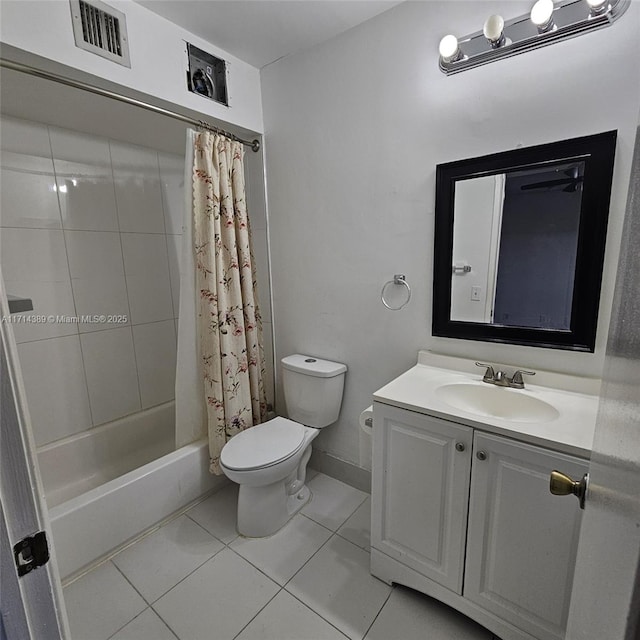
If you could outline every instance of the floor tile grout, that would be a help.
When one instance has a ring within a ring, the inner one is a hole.
[[[176,587],[189,577],[196,571],[212,560],[221,552],[225,549],[225,545],[222,548],[217,551],[211,556],[203,562],[176,583],[169,589],[150,603],[149,602],[149,606],[152,606],[165,596]]]
[[[308,604],[303,601],[294,594],[287,590],[283,586],[283,590],[289,595],[308,609],[317,615],[328,624],[338,631],[345,639],[349,640],[347,635],[330,621],[321,614],[316,611]]]
[[[300,571],[328,544],[336,537],[343,541],[352,545],[356,548],[369,553],[369,549],[361,546],[344,537],[338,531],[347,522],[369,497],[366,493],[363,498],[348,514],[334,530],[326,525],[299,511],[291,518],[290,523],[298,514],[319,526],[330,534],[326,541],[322,543],[304,563],[282,585],[231,546],[240,536],[239,534],[227,542],[221,540],[188,513],[195,507],[219,491],[211,493],[195,503],[153,528],[145,534],[105,560],[99,566],[110,562],[140,597],[146,605],[144,609],[123,625],[113,634],[108,638],[111,638],[149,609],[162,621],[176,638],[180,640],[178,635],[154,607],[160,599],[165,596],[226,548],[247,563],[277,587],[276,593],[251,618],[233,638],[237,638],[243,631],[283,590],[308,610],[312,612],[346,638],[349,638],[341,630],[328,620],[310,604],[302,601],[286,588]],[[223,546],[201,563],[160,596],[149,602],[116,564],[113,559],[126,548],[130,548],[179,518],[184,515],[215,540]],[[374,621],[388,600],[389,595],[376,614]]]
[[[378,618],[380,614],[386,605],[394,591],[395,587],[394,585],[391,585],[391,588],[387,597],[382,605],[374,617],[371,623],[364,634],[362,640],[366,640],[366,637]]]
[[[346,637],[348,638],[348,636],[335,626],[309,603],[304,602],[288,589],[286,588],[291,582],[303,569],[325,546],[329,544],[334,537],[339,537],[346,542],[351,544],[358,549],[362,550],[363,549],[350,541],[343,538],[335,532],[321,546],[316,551],[285,584],[282,588],[290,595],[303,604],[326,622],[335,628]],[[379,614],[379,610],[377,616]]]
[[[150,607],[149,603],[135,587],[127,577],[117,566],[110,558],[109,563],[113,565],[116,570],[134,590],[142,599],[145,604],[145,608],[130,620],[124,624],[113,634],[108,638],[111,638],[124,628],[128,624],[134,620],[146,610]]]
[[[158,617],[167,627],[170,631],[177,639],[178,640],[182,640],[170,625],[161,615],[160,613],[153,608],[153,606],[148,607],[153,611],[154,614],[158,616]]]
[[[132,619],[123,625],[116,631],[105,640],[110,640],[119,633],[128,625],[134,621],[147,611],[151,610],[154,614],[158,616],[173,635],[175,636],[176,640],[181,640],[169,626],[149,604],[143,610]]]
[[[182,515],[184,515],[188,518],[200,528],[209,535],[217,541],[226,546],[228,544],[221,540],[199,522],[190,516],[189,516],[188,512],[186,512]]]
[[[233,640],[235,640],[244,630],[248,626],[249,626],[254,619],[272,602],[283,589],[279,584],[278,586],[280,587],[277,592],[273,596],[273,597],[269,599],[267,603],[262,607],[256,613],[239,631],[234,637],[233,635]]]

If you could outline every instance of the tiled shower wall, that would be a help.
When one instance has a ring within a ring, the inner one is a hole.
[[[183,209],[184,157],[164,152],[3,116],[1,123],[2,172],[0,214],[0,260],[7,293],[33,299],[34,311],[20,315],[32,317],[35,321],[13,323],[37,447],[174,399],[180,256]],[[271,343],[267,324],[264,341]]]

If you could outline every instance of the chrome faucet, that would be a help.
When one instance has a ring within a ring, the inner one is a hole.
[[[476,366],[487,368],[483,377],[483,382],[497,386],[514,388],[519,389],[524,389],[524,384],[523,375],[535,375],[534,371],[518,370],[510,377],[502,370],[495,371],[493,365],[477,362],[476,361]]]

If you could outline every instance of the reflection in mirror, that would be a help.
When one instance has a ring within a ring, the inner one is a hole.
[[[586,351],[594,351],[616,140],[616,131],[604,133],[437,165],[436,173],[436,199],[433,298],[433,335],[437,336]]]
[[[455,181],[453,255],[451,309],[451,320],[561,330],[570,330],[573,291],[585,163],[576,161]]]

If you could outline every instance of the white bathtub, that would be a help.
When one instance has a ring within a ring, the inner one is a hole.
[[[174,403],[170,402],[39,449],[38,456],[51,521],[53,541],[61,576],[68,577],[112,551],[209,491],[225,483],[225,479],[210,475],[207,441],[203,440],[173,451],[174,435]]]

